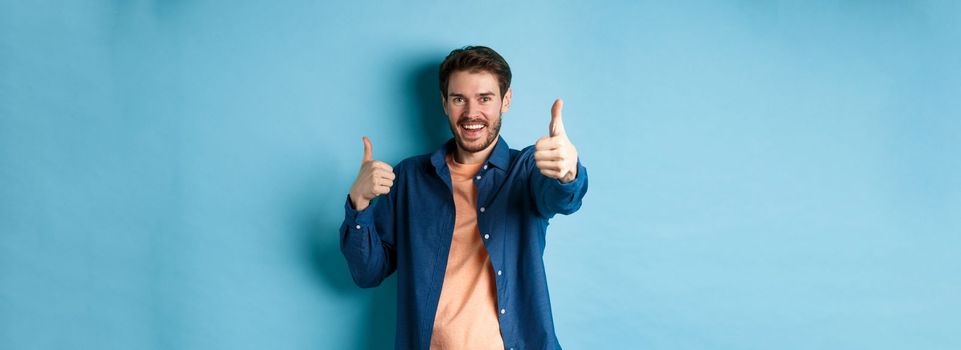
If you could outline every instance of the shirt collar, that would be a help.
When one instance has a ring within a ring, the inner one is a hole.
[[[509,147],[502,137],[498,134],[498,140],[487,161],[490,164],[500,169],[505,170],[507,169],[509,162]],[[431,162],[436,169],[447,168],[445,157],[447,153],[454,150],[456,146],[454,138],[451,138],[439,149],[432,154],[431,158]]]

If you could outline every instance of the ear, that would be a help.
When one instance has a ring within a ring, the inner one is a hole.
[[[503,98],[501,112],[504,113],[504,112],[508,112],[510,108],[512,95],[512,89],[510,88],[509,87]]]
[[[448,115],[449,117],[449,113],[447,101],[442,92],[441,94],[441,99],[442,105],[445,115]]]

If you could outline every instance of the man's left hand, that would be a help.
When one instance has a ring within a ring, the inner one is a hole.
[[[567,136],[562,119],[563,100],[557,99],[553,104],[551,112],[552,116],[549,128],[549,136],[542,137],[536,142],[534,157],[537,167],[544,176],[557,179],[563,183],[568,183],[576,179],[578,154],[576,149]]]

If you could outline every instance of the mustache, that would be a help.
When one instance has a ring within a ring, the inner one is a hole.
[[[486,119],[478,118],[461,117],[457,120],[457,124],[473,123],[477,123],[482,124],[486,126],[488,124]]]

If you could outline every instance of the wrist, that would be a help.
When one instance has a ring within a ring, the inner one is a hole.
[[[351,204],[356,211],[361,211],[365,209],[370,205],[370,201],[365,199],[361,196],[357,195],[353,193],[348,194],[349,200]]]

